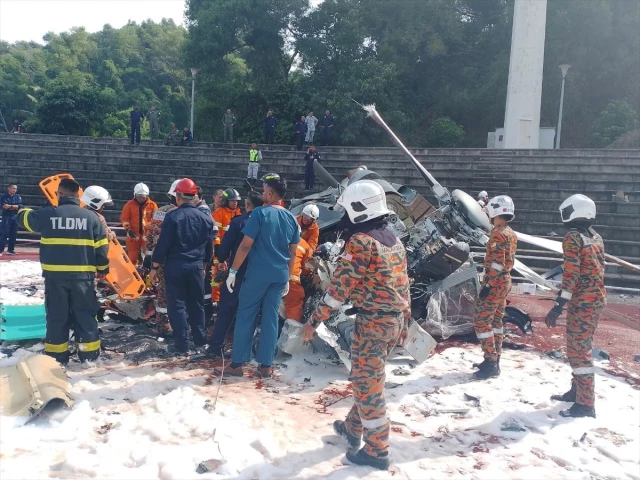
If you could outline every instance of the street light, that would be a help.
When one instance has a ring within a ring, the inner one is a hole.
[[[558,122],[555,148],[558,149],[560,148],[561,133],[563,110],[564,93],[565,83],[565,78],[569,69],[571,68],[571,65],[563,64],[559,66],[562,73],[562,81],[560,102]]]
[[[190,127],[191,132],[192,136],[192,139],[194,139],[194,108],[195,86],[195,78],[197,73],[199,69],[195,67],[191,67],[192,81],[192,87],[191,104]]]

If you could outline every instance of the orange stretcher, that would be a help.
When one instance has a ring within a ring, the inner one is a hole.
[[[130,300],[137,298],[144,293],[146,286],[140,275],[122,247],[118,240],[114,238],[110,241],[108,254],[109,262],[109,273],[104,277],[107,281],[114,289],[120,298]],[[47,199],[53,206],[58,206],[58,198],[56,193],[61,180],[65,178],[73,179],[72,175],[67,173],[63,173],[46,178],[40,182],[39,186]],[[80,206],[85,206],[82,202]]]

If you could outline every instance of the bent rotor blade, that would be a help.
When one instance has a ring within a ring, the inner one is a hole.
[[[520,261],[516,257],[513,268],[517,271],[524,277],[528,280],[534,283],[544,290],[555,290],[556,287],[534,271]]]
[[[385,122],[377,111],[374,105],[363,105],[351,99],[357,104],[363,108],[371,118],[385,130],[390,136],[393,143],[405,153],[423,177],[428,183],[431,189],[439,200],[445,203],[449,203],[451,200],[450,194],[413,155]]]
[[[558,241],[546,239],[522,233],[518,232],[515,232],[518,239],[523,242],[535,245],[542,248],[562,254],[563,252],[562,243]]]
[[[517,236],[518,240],[531,244],[562,254],[563,252],[562,247],[562,243],[558,241],[546,239],[525,234],[519,232],[515,232]],[[605,253],[605,259],[610,262],[632,271],[640,273],[640,266],[631,263],[609,254]]]

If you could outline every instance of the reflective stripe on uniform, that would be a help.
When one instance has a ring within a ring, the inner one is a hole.
[[[90,352],[95,351],[100,349],[100,340],[95,340],[97,341],[89,342],[81,342],[77,344],[78,346],[78,350],[82,352]]]
[[[100,271],[105,270],[109,268],[109,264],[105,264],[107,265],[102,265],[95,267]]]
[[[306,252],[306,249],[303,247],[299,245],[298,244],[297,249],[298,249],[304,253]]]
[[[145,253],[146,257],[148,255],[152,255],[153,253],[153,251],[146,251]]]
[[[155,308],[157,313],[168,313],[168,311],[166,307],[160,307],[156,306]]]
[[[69,345],[67,341],[61,344],[56,344],[46,343],[45,341],[45,352],[54,353],[64,353],[68,351],[68,350]]]
[[[24,226],[29,232],[33,232],[28,222],[28,216],[32,211],[31,209],[27,209],[23,217],[23,222]]]
[[[565,290],[561,291],[560,297],[567,300],[571,300],[572,298],[572,293],[567,291],[563,291]]]
[[[220,228],[224,227],[222,226],[224,225],[220,222],[215,222],[215,225]]]
[[[45,271],[56,272],[89,272],[94,273],[98,270],[95,266],[89,265],[61,265],[45,264],[41,264],[41,268]],[[108,264],[107,266],[99,267],[100,269],[104,269],[108,268]]]
[[[294,281],[299,283],[300,281],[300,277],[297,275],[290,275],[289,279],[290,281]]]
[[[361,422],[363,427],[367,429],[372,429],[382,427],[386,425],[388,421],[386,417],[380,417],[382,418],[372,419],[368,420],[368,419],[361,418]]]
[[[330,296],[327,292],[323,298],[324,303],[326,304],[333,309],[337,309],[341,307],[343,303],[339,301]]]
[[[93,246],[94,248],[98,248],[105,245],[108,245],[108,241],[106,238],[98,241],[94,241],[90,239],[61,238],[51,238],[41,237],[41,245],[51,245],[74,246]]]
[[[491,265],[491,268],[496,270],[497,271],[501,272],[504,270],[504,266],[501,265],[495,262],[494,261]]]
[[[572,368],[573,373],[576,375],[586,375],[593,374],[594,372],[594,367],[575,367],[577,368]]]
[[[494,334],[498,334],[502,335],[504,333],[504,329],[502,328],[494,328],[493,331]]]
[[[212,297],[212,295],[210,294],[205,294],[204,297],[205,300],[209,299],[209,301]]]
[[[491,332],[478,333],[477,336],[478,339],[483,339],[493,337],[493,331],[489,331]]]

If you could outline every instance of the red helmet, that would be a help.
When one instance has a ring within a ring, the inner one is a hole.
[[[180,193],[187,196],[193,196],[197,195],[197,187],[195,183],[191,179],[187,178],[183,178],[183,179],[179,181],[175,187],[175,193]]]

